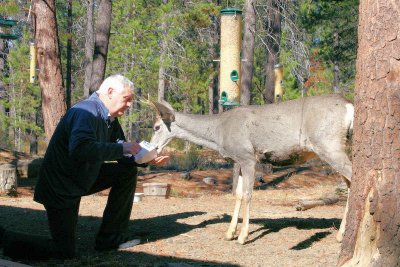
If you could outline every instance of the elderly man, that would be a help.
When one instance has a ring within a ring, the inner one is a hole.
[[[52,240],[5,230],[0,228],[0,242],[3,246],[3,254],[12,258],[29,259],[64,258],[71,258],[75,257],[76,227],[81,197],[98,192],[107,188],[111,188],[104,212],[101,226],[97,234],[95,248],[100,251],[121,248],[125,248],[135,245],[126,235],[133,202],[137,179],[137,166],[134,157],[140,150],[140,146],[136,143],[125,142],[125,137],[117,118],[123,115],[133,102],[133,83],[121,75],[113,75],[104,80],[97,92],[93,93],[89,98],[80,102],[71,108],[60,121],[49,143],[40,172],[38,182],[35,189],[34,200],[44,205],[46,209]],[[149,164],[160,165],[165,163],[169,158],[160,156],[152,160]],[[104,163],[115,159],[119,162]],[[127,154],[134,155],[129,157],[123,156]]]

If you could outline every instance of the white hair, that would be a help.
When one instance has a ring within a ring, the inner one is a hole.
[[[134,86],[132,82],[128,79],[120,74],[116,74],[108,77],[104,80],[100,86],[100,88],[96,91],[99,95],[102,94],[106,94],[109,88],[113,88],[116,92],[120,93],[124,91],[125,89],[134,90]]]

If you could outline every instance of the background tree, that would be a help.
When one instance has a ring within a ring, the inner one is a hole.
[[[94,42],[94,23],[93,19],[94,9],[94,0],[89,0],[85,2],[87,8],[86,15],[86,24],[85,45],[85,49],[84,47],[85,52],[84,67],[85,71],[84,82],[84,87],[83,85],[84,90],[83,95],[88,98],[89,94],[91,81],[93,64]]]
[[[400,170],[400,142],[398,137],[400,133],[400,82],[399,78],[400,68],[400,43],[397,26],[400,22],[399,6],[394,2],[374,2],[372,6],[370,1],[360,0],[359,45],[357,56],[357,70],[355,92],[355,114],[353,144],[353,175],[346,229],[341,249],[339,264],[347,266],[398,266],[400,255],[400,236],[399,232],[400,218],[399,208],[400,204],[400,188],[398,183]]]
[[[96,24],[95,43],[93,59],[92,66],[92,71],[91,80],[90,93],[92,93],[98,89],[104,79],[106,68],[107,57],[109,40],[111,25],[112,5],[112,0],[100,0],[99,5],[97,16]]]
[[[266,19],[263,23],[267,33],[265,42],[266,46],[266,51],[267,55],[265,65],[265,80],[264,99],[265,103],[274,103],[274,85],[275,83],[274,66],[279,63],[280,44],[281,38],[281,15],[282,9],[279,0],[267,0],[265,9]]]
[[[38,63],[39,70],[38,77],[42,94],[42,109],[47,142],[49,141],[60,119],[64,114],[66,110],[65,97],[65,92],[64,88],[58,43],[57,27],[55,3],[54,0],[43,1],[41,0],[32,0],[32,10],[35,17],[35,39],[37,47]]]
[[[244,60],[241,63],[241,85],[240,83],[241,94],[240,105],[249,105],[251,101],[251,90],[253,74],[254,56],[255,39],[256,31],[256,9],[254,0],[245,0],[244,21],[244,26],[243,41],[242,48],[243,46],[242,56]]]

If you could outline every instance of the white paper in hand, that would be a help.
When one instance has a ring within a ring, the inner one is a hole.
[[[139,164],[147,163],[148,162],[154,159],[157,155],[157,150],[155,146],[150,143],[146,141],[143,141],[138,144],[141,146],[141,149],[138,154],[135,155],[135,162]]]

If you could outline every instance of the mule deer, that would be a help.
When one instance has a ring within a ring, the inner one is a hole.
[[[167,102],[160,103],[156,102],[152,103],[157,111],[153,127],[154,132],[151,142],[158,147],[158,153],[162,150],[172,138],[181,138],[217,151],[224,157],[229,158],[239,164],[241,173],[236,190],[236,204],[230,225],[225,237],[229,240],[233,239],[235,234],[241,205],[244,204],[243,217],[243,224],[237,241],[243,245],[248,237],[250,204],[255,177],[255,167],[259,154],[269,153],[276,160],[283,160],[295,152],[304,151],[311,151],[316,153],[319,157],[344,176],[349,188],[352,172],[351,162],[345,152],[346,138],[352,129],[354,109],[353,105],[338,95],[326,95],[305,98],[273,104],[257,106],[243,106],[215,115],[197,115],[175,112]],[[344,230],[347,206],[337,237],[340,242]]]

